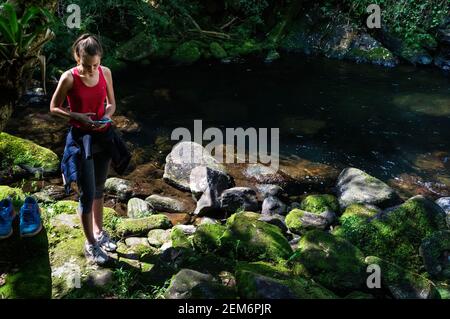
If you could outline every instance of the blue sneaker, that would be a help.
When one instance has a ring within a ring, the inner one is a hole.
[[[36,201],[33,197],[28,196],[25,200],[20,210],[20,233],[22,237],[31,237],[39,233],[42,229],[42,225],[40,215],[40,210],[38,205]]]
[[[11,236],[13,233],[12,223],[16,215],[14,210],[13,207],[12,202],[9,198],[1,200],[0,203],[0,239],[5,239]]]

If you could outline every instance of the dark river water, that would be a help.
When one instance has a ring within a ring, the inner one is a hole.
[[[314,162],[323,163],[339,168],[350,166],[360,168],[385,181],[405,189],[416,186],[435,196],[449,195],[450,183],[450,91],[449,78],[437,70],[404,66],[393,69],[299,56],[289,56],[270,64],[261,62],[234,64],[203,64],[186,67],[154,67],[130,69],[124,74],[116,75],[115,82],[118,105],[122,112],[133,116],[144,125],[144,131],[136,138],[140,144],[152,143],[157,135],[170,135],[172,129],[180,126],[193,130],[193,119],[202,119],[204,129],[209,127],[230,128],[280,128],[280,153],[282,158],[303,159]]]

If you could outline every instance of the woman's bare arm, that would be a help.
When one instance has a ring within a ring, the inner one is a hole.
[[[105,117],[111,118],[115,112],[116,108],[116,104],[114,92],[113,82],[111,70],[108,68],[103,66],[102,68],[104,71],[105,78],[107,82],[107,103],[105,113]]]
[[[62,107],[63,103],[67,96],[68,91],[72,88],[73,84],[73,77],[70,72],[71,71],[66,71],[61,77],[57,87],[53,95],[52,99],[50,103],[50,112],[59,116],[66,118],[71,118],[84,123],[89,124],[93,123],[89,116],[96,114],[94,113],[83,113],[71,112],[67,110]]]

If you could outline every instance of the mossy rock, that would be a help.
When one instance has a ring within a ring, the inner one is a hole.
[[[172,242],[172,247],[176,248],[180,247],[187,248],[191,248],[192,246],[192,240],[189,236],[185,234],[183,230],[175,226],[175,227],[172,228],[171,235],[170,237]]]
[[[319,229],[323,230],[327,228],[335,219],[335,214],[330,211],[326,211],[322,213],[313,213],[299,209],[294,209],[289,212],[285,219],[286,225],[291,232],[297,234],[302,234],[307,231],[313,229]]]
[[[306,268],[308,272],[317,282],[334,291],[349,291],[357,289],[361,287],[365,281],[365,275],[364,256],[360,250],[344,239],[336,237],[324,231],[313,230],[306,233],[300,240],[297,250],[291,261],[300,263]]]
[[[383,47],[375,47],[370,49],[365,50],[358,48],[354,48],[350,50],[347,54],[348,58],[356,60],[358,62],[370,63],[378,65],[383,65],[394,66],[398,63],[393,53],[387,49]]]
[[[358,215],[344,214],[341,218],[342,225],[334,231],[335,235],[346,239],[358,247],[367,255],[375,255],[390,262],[398,264],[414,272],[418,272],[422,269],[423,263],[419,250],[422,240],[437,231],[446,229],[445,214],[442,209],[433,202],[421,196],[417,196],[407,200],[404,204],[379,214],[373,218],[367,218],[362,214]],[[366,210],[366,214],[370,215],[372,212]]]
[[[56,172],[59,168],[60,161],[57,155],[53,151],[38,145],[32,141],[13,136],[4,132],[0,132],[0,154],[2,154],[2,158],[0,164],[0,168],[8,168],[17,165],[21,166],[31,173],[42,171],[47,172]]]
[[[450,299],[450,284],[446,283],[437,283],[436,285],[436,289],[437,289],[440,295],[441,299]]]
[[[227,230],[225,226],[218,224],[204,224],[199,226],[194,234],[193,239],[193,245],[195,249],[203,253],[214,252],[220,249],[223,243],[222,242],[224,235]]]
[[[67,200],[61,200],[63,201],[58,201],[51,205],[46,209],[51,215],[66,214],[77,214],[78,212],[79,203],[77,201]]]
[[[293,276],[289,269],[282,265],[273,265],[269,263],[261,262],[256,262],[252,263],[239,263],[236,268],[236,277],[239,294],[241,298],[248,299],[334,299],[338,297],[335,294],[311,280],[297,276]]]
[[[321,195],[310,195],[305,198],[301,203],[300,208],[305,211],[313,213],[317,213],[319,214],[323,212],[328,210],[339,214],[339,203],[336,197],[330,194],[323,194]]]
[[[116,55],[118,59],[126,61],[137,62],[149,57],[152,53],[153,49],[152,48],[152,39],[147,33],[143,31],[136,35],[116,49]]]
[[[209,48],[212,56],[217,59],[223,59],[227,57],[227,53],[226,52],[220,44],[216,42],[212,42]]]
[[[394,298],[399,299],[439,299],[440,295],[433,282],[418,274],[405,270],[404,268],[374,256],[370,256],[365,259],[365,263],[368,265],[378,265],[380,268],[381,282],[382,286],[388,289]]]
[[[176,63],[185,64],[191,64],[195,62],[200,59],[201,55],[201,52],[196,42],[192,41],[187,41],[189,42],[185,42],[175,49],[172,56],[172,60]]]
[[[445,230],[436,232],[429,236],[423,239],[422,243],[420,247],[420,254],[423,258],[424,265],[426,270],[433,278],[440,279],[450,279],[450,262],[449,258],[450,246],[450,230]]]
[[[117,224],[116,229],[116,233],[121,236],[131,236],[129,235],[138,236],[145,236],[150,230],[155,229],[169,229],[172,225],[168,217],[162,214],[156,214],[151,216],[142,218],[127,218],[121,219]]]
[[[287,240],[282,233],[279,227],[255,219],[252,215],[250,218],[248,213],[235,213],[227,221],[226,225],[228,229],[222,237],[223,244],[222,249],[226,250],[228,254],[234,256],[235,258],[250,261],[264,260],[271,261],[287,260],[292,254],[292,250]]]
[[[0,201],[4,199],[9,198],[11,199],[15,208],[19,208],[23,203],[25,199],[25,195],[23,191],[21,189],[17,188],[13,188],[8,186],[2,185],[0,185]]]

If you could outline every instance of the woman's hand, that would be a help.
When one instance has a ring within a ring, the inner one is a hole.
[[[102,124],[96,123],[94,124],[95,126],[95,130],[101,130],[106,127],[108,123]],[[100,120],[110,120],[112,119],[108,116],[106,115]]]
[[[94,128],[96,126],[95,124],[90,117],[96,115],[96,113],[78,113],[72,112],[71,115],[71,117],[77,121],[81,122],[84,125],[88,127]]]

